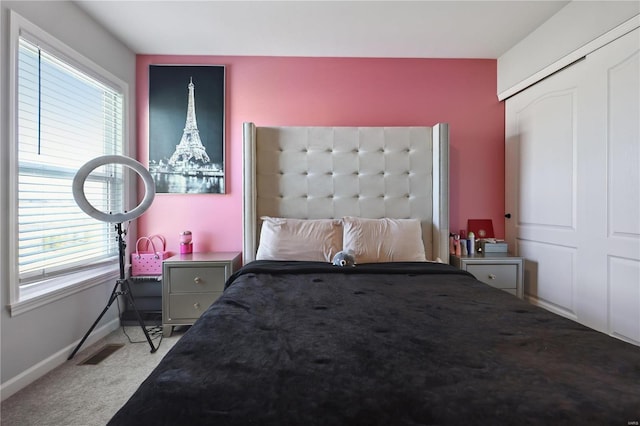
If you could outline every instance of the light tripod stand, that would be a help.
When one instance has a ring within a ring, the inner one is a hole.
[[[104,309],[68,358],[68,361],[72,359],[102,318],[106,313],[118,296],[125,296],[130,304],[131,307],[135,313],[138,322],[143,331],[146,338],[151,348],[151,353],[155,353],[157,349],[154,345],[144,323],[139,311],[136,307],[134,298],[130,288],[130,284],[125,273],[125,261],[124,261],[126,245],[123,236],[122,223],[117,223],[116,228],[118,237],[119,257],[119,264],[120,274],[112,291],[108,302]]]
[[[152,341],[141,316],[135,304],[129,281],[126,276],[125,269],[125,254],[126,244],[123,237],[122,223],[136,218],[149,208],[155,195],[155,186],[152,176],[144,166],[132,158],[119,155],[105,155],[89,161],[79,169],[74,178],[72,185],[73,197],[80,208],[91,217],[105,222],[114,223],[117,234],[119,263],[119,276],[112,291],[107,304],[103,310],[68,358],[68,361],[72,359],[113,303],[120,296],[125,296],[134,312],[153,353],[157,350]],[[98,167],[114,163],[129,167],[139,174],[145,184],[145,195],[141,203],[131,211],[120,213],[107,213],[99,211],[89,203],[84,192],[84,182],[92,171]]]

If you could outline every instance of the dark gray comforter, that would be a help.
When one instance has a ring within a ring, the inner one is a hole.
[[[640,349],[524,302],[504,292],[491,288],[448,265],[425,263],[397,263],[341,268],[319,263],[277,262],[252,262],[232,277],[222,297],[203,314],[108,424],[115,425],[456,425],[460,424],[623,425],[640,420]]]

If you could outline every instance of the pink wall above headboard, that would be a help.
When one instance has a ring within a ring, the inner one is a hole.
[[[178,252],[178,234],[185,229],[193,231],[194,251],[242,251],[242,123],[249,120],[263,126],[299,125],[304,126],[429,126],[439,122],[450,123],[450,227],[454,233],[466,227],[467,219],[492,219],[497,237],[504,237],[504,106],[497,98],[496,76],[497,62],[493,60],[469,59],[407,59],[202,56],[157,56],[139,55],[137,59],[137,157],[143,164],[148,165],[148,67],[152,64],[226,65],[226,195],[200,194],[194,195],[158,194],[149,210],[139,218],[138,235],[161,234],[167,238],[168,250]]]

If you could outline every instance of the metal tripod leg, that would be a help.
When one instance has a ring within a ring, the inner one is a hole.
[[[104,309],[98,317],[79,343],[71,354],[68,358],[68,361],[72,359],[88,337],[104,315],[107,312],[111,305],[116,299],[118,295],[118,291],[117,290],[120,283],[121,282],[117,281],[114,287],[108,302]]]
[[[152,340],[146,328],[143,320],[135,304],[134,298],[130,288],[129,281],[127,280],[122,280],[122,286],[127,287],[123,289],[124,294],[128,297],[130,303],[136,315],[139,324],[142,329],[147,340],[151,348],[150,354],[156,352],[157,348],[153,344]]]
[[[119,279],[116,283],[106,306],[71,354],[68,358],[70,361],[75,355],[99,322],[119,295],[125,295],[127,296],[132,307],[137,316],[138,322],[142,329],[151,348],[151,353],[155,353],[157,349],[154,345],[147,331],[141,316],[135,305],[134,299],[129,287],[128,281],[125,279]],[[120,292],[118,290],[118,286],[122,287]]]

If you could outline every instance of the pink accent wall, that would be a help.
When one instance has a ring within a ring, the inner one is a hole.
[[[432,125],[439,122],[450,123],[450,227],[455,233],[466,226],[467,218],[492,219],[497,237],[504,237],[504,106],[496,97],[497,64],[495,60],[471,59],[408,59],[203,56],[152,56],[142,55],[137,57],[137,145],[139,161],[148,165],[148,66],[154,64],[226,65],[226,195],[201,194],[193,195],[158,194],[149,210],[139,218],[139,235],[159,233],[167,238],[169,251],[178,252],[178,233],[188,229],[194,233],[194,251],[242,251],[242,122],[251,121],[258,125],[383,126]]]

